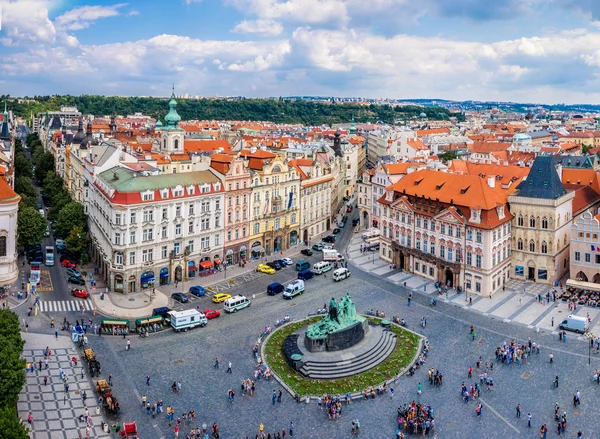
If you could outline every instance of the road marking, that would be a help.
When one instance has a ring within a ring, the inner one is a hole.
[[[90,311],[93,309],[92,305],[89,300],[79,300],[57,301],[52,301],[42,300],[40,303],[40,308],[41,312],[70,312],[68,311],[76,312],[80,312],[82,303],[86,310]]]
[[[503,421],[510,427],[514,430],[515,430],[517,434],[520,434],[520,430],[518,429],[514,426],[505,418],[496,411],[491,405],[486,402],[480,397],[479,399],[486,407],[490,409],[490,411]]]

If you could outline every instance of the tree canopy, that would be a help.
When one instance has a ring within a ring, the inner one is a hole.
[[[62,237],[68,237],[69,235],[74,229],[79,228],[83,232],[85,228],[87,221],[83,205],[76,202],[68,202],[58,213],[56,225],[55,229],[58,235]]]
[[[18,241],[19,245],[28,246],[32,246],[41,243],[47,229],[47,220],[33,207],[26,205],[19,210],[17,222],[18,224]]]

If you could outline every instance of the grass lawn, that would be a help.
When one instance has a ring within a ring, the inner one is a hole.
[[[405,367],[409,364],[415,355],[419,344],[419,336],[396,325],[392,324],[392,330],[397,336],[397,342],[394,350],[387,359],[370,370],[354,376],[332,380],[322,380],[306,378],[288,365],[282,348],[285,338],[304,326],[319,321],[324,316],[313,316],[313,317],[288,325],[274,332],[265,345],[264,352],[265,360],[269,367],[299,396],[330,394],[342,394],[358,392],[372,385],[378,385],[394,377]],[[372,322],[380,325],[381,319],[364,316]]]

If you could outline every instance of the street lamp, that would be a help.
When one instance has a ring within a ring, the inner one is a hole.
[[[588,365],[591,365],[591,350],[594,343],[595,337],[595,335],[591,332],[586,332],[585,337],[587,340],[588,338]]]

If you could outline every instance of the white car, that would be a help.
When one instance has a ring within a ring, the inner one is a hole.
[[[282,258],[281,260],[287,265],[285,266],[293,265],[293,263],[292,259],[288,258]]]

